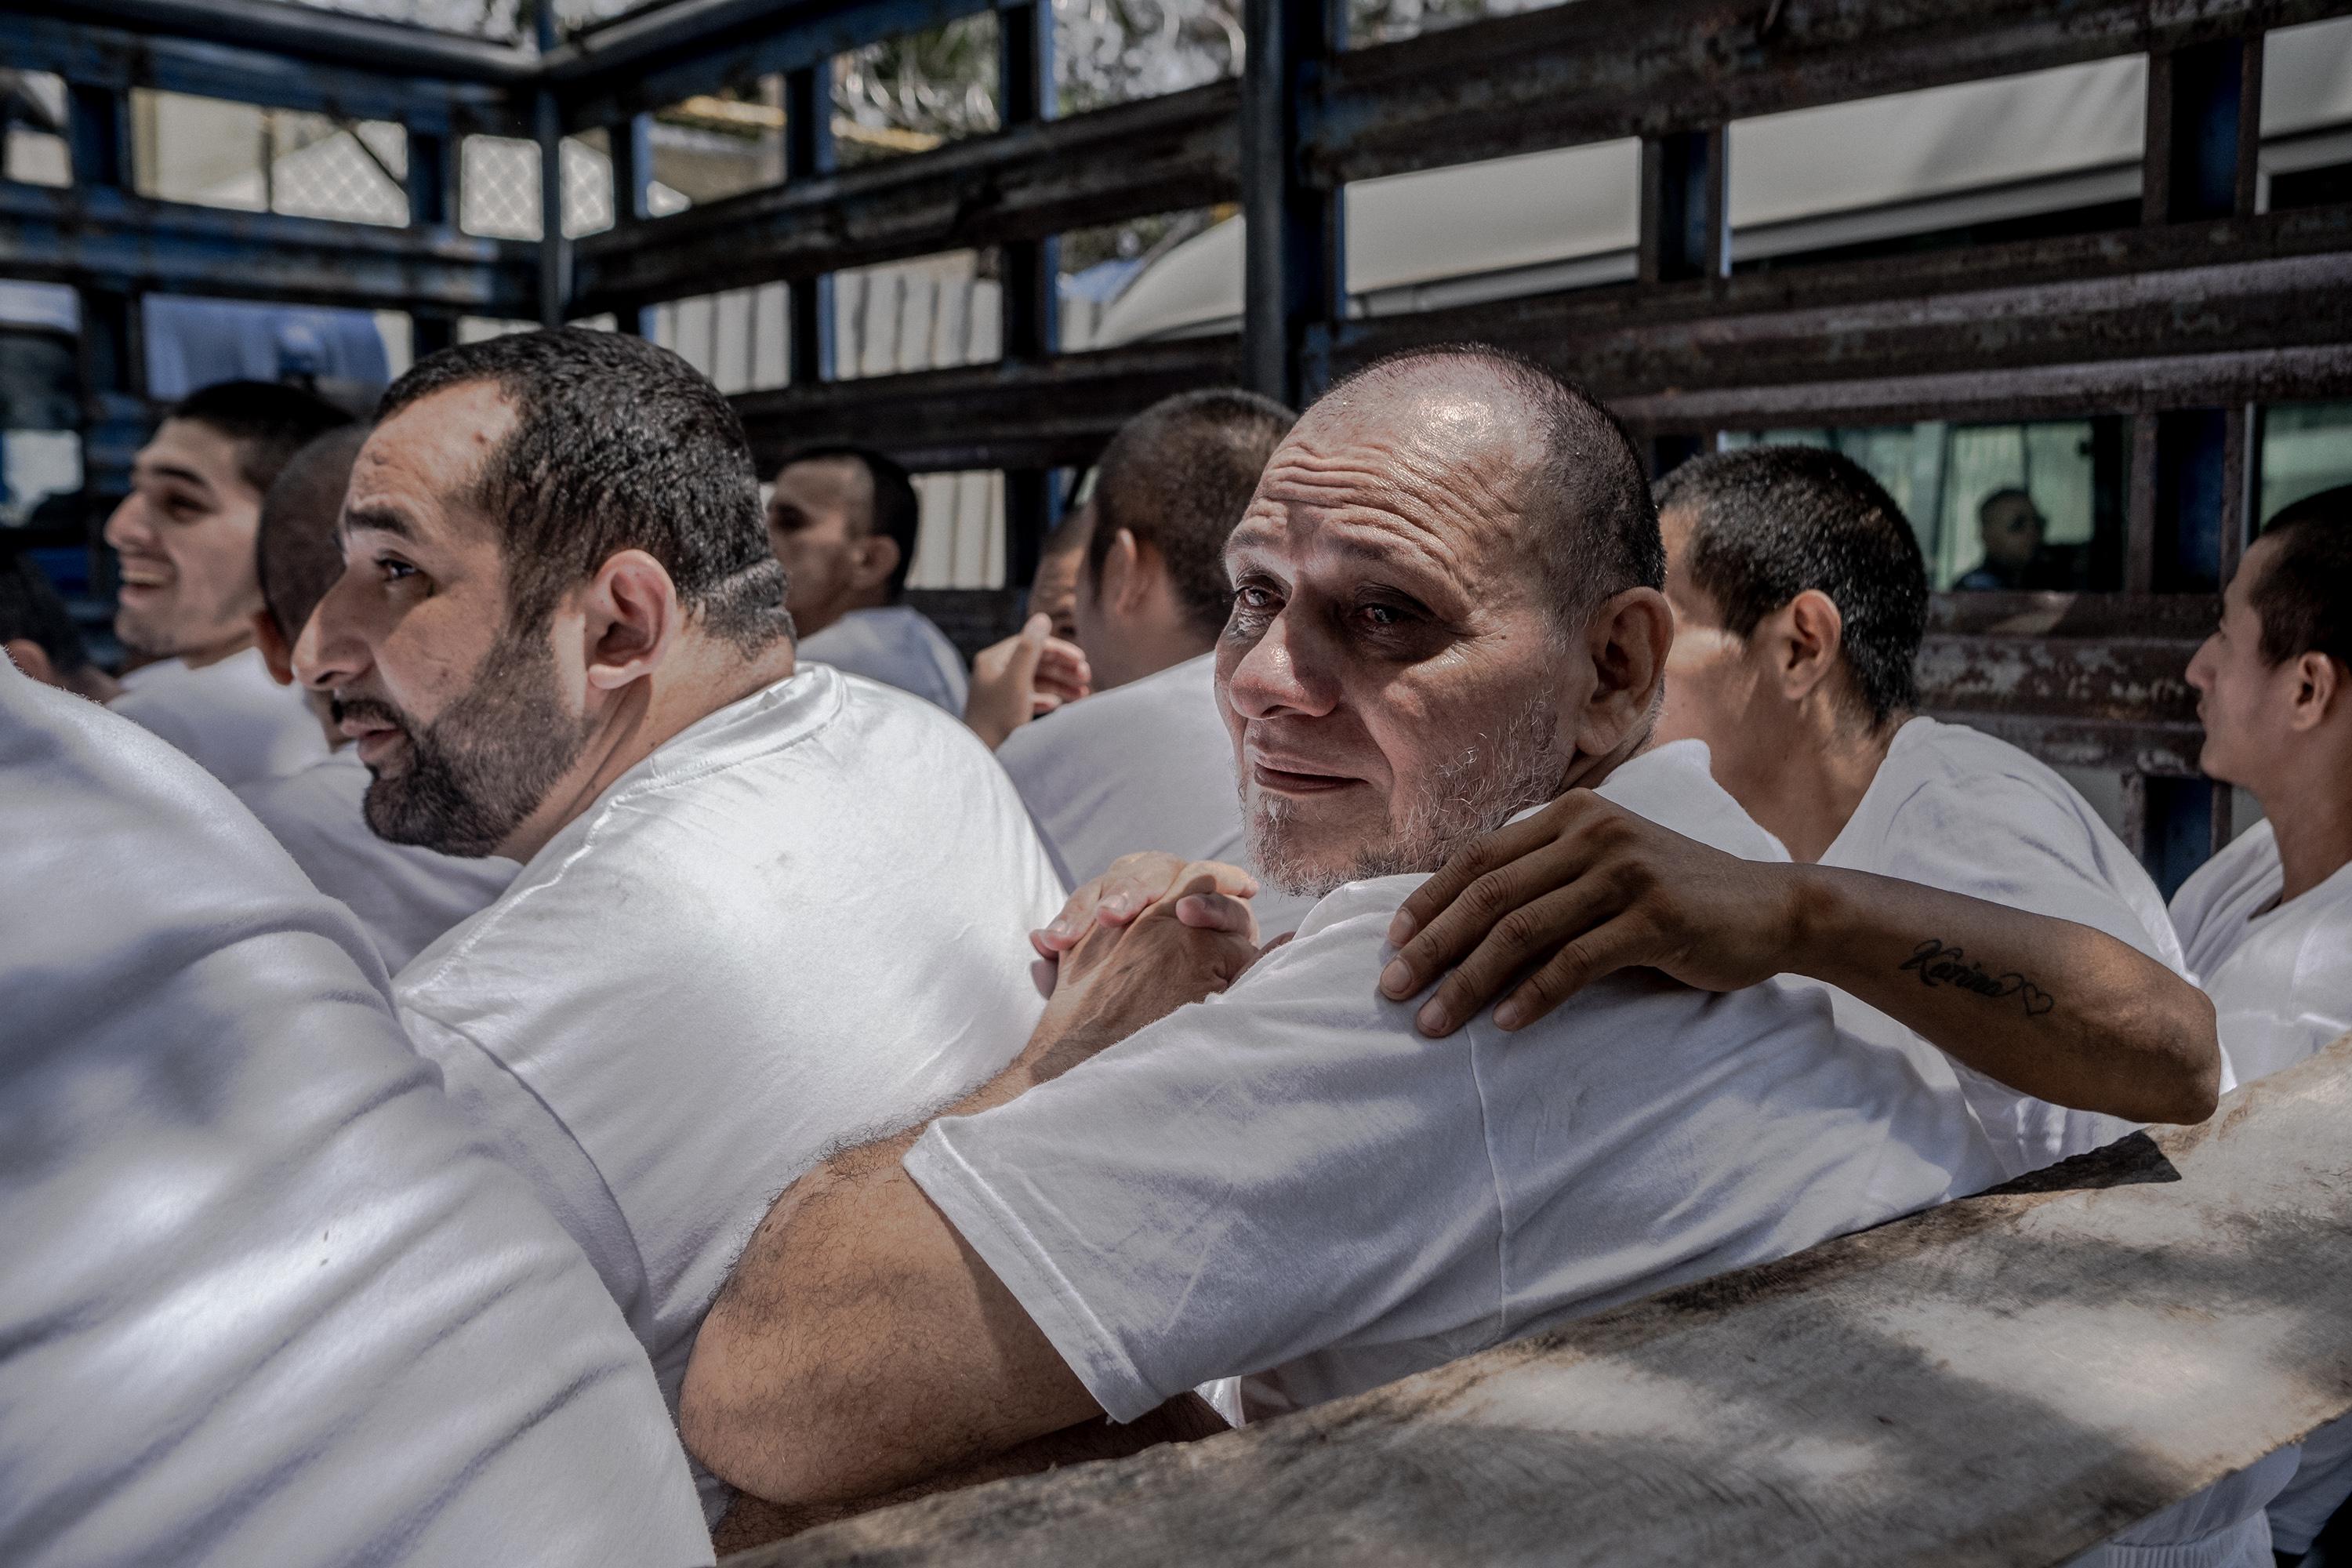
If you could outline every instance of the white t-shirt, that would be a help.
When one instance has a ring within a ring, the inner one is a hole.
[[[907,1154],[904,1166],[1020,1301],[1107,1413],[1129,1421],[1171,1395],[1221,1375],[1240,1374],[1254,1415],[1341,1396],[1659,1289],[1773,1258],[1935,1203],[1992,1179],[1961,1130],[1925,1094],[1901,1058],[1840,1039],[1822,991],[1777,982],[1717,996],[1639,971],[1596,983],[1537,1026],[1505,1035],[1482,1015],[1456,1038],[1431,1042],[1376,988],[1391,916],[1422,879],[1404,875],[1350,884],[1318,903],[1290,944],[1265,956],[1224,994],[1178,1011],[1050,1083],[980,1115],[938,1121]],[[1599,792],[1669,826],[1730,847],[1762,837],[1707,774],[1705,750],[1693,743],[1654,751],[1622,766]]]
[[[1244,828],[1237,789],[1233,740],[1218,710],[1213,652],[1088,698],[1014,731],[996,752],[1073,889],[1100,875],[1120,856],[1139,850],[1164,850],[1193,858],[1247,866]],[[1254,900],[1261,933],[1269,936],[1294,930],[1315,902],[1265,886]]]
[[[1916,717],[1901,727],[1862,802],[1819,863],[1883,875],[2096,928],[2183,973],[2185,965],[2160,894],[2142,867],[2078,793],[2050,768],[2006,742],[1963,726]],[[2011,1177],[2114,1142],[2132,1125],[2113,1118],[2065,1109],[2023,1094],[1953,1060],[1892,1018],[1842,992],[1832,992],[1841,1029],[1906,1054],[1931,1088],[1963,1098]]]
[[[460,858],[419,847],[389,843],[373,834],[364,817],[363,798],[372,777],[353,747],[345,746],[296,773],[241,785],[235,792],[320,890],[350,906],[371,935],[389,971],[395,973],[446,930],[489,904],[511,882],[520,867],[506,858]]]
[[[2216,1006],[2222,1048],[2238,1082],[2249,1082],[2307,1058],[2352,1027],[2352,864],[2338,868],[2329,878],[2288,903],[2276,905],[2284,879],[2273,828],[2267,820],[2249,829],[2189,877],[2176,895],[2170,910],[2189,963]]]
[[[824,664],[910,692],[961,719],[968,696],[969,678],[961,654],[934,623],[911,606],[899,605],[849,612],[831,625],[799,640],[798,654],[801,662]]]
[[[328,746],[316,716],[299,689],[278,685],[258,648],[249,648],[198,668],[171,658],[131,671],[111,709],[163,738],[224,783],[231,786],[295,772],[326,756]]]
[[[2215,1005],[2221,1046],[2237,1080],[2246,1083],[2301,1062],[2352,1028],[2352,865],[2347,865],[2294,900],[2277,905],[2284,879],[2273,826],[2265,820],[2248,830],[2189,877],[2172,900],[2172,915],[2189,964]],[[2312,1434],[2303,1446],[2303,1467],[2269,1511],[2277,1550],[2298,1554],[2352,1492],[2352,1418]]]
[[[9,666],[0,673],[0,1560],[16,1568],[562,1563],[677,1565],[712,1561],[684,1458],[645,1358],[575,1244],[467,1129],[394,1021],[381,963],[348,910],[319,895],[226,792],[169,747],[85,700],[37,686]]]
[[[912,1122],[993,1075],[1024,1046],[1041,1011],[1025,935],[1057,912],[1063,897],[1051,866],[1003,773],[971,731],[909,696],[812,665],[691,726],[621,778],[531,860],[501,899],[422,952],[394,982],[402,1015],[418,1048],[442,1067],[449,1089],[582,1243],[648,1352],[673,1410],[698,1328],[747,1239],[777,1194],[835,1144]],[[729,1492],[704,1475],[705,1505],[715,1520]]]

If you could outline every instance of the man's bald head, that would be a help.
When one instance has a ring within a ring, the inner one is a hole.
[[[1577,783],[1596,783],[1644,742],[1656,705],[1673,622],[1662,592],[1664,550],[1640,465],[1620,426],[1584,393],[1499,350],[1469,347],[1412,352],[1370,366],[1313,405],[1275,453],[1227,551],[1235,607],[1217,650],[1218,686],[1234,741],[1255,868],[1286,892],[1321,892],[1355,877],[1433,869],[1462,843]]]
[[[1482,443],[1504,460],[1516,487],[1508,500],[1517,518],[1518,542],[1542,574],[1563,631],[1579,626],[1591,608],[1628,587],[1663,588],[1666,563],[1655,510],[1641,461],[1620,421],[1585,391],[1528,360],[1490,345],[1465,343],[1405,350],[1365,365],[1336,384],[1309,413],[1329,416],[1353,411],[1377,398],[1402,399],[1417,406],[1410,416],[1424,430],[1431,461],[1468,454]]]
[[[302,447],[287,463],[264,497],[257,532],[257,567],[266,608],[289,647],[299,637],[307,620],[345,568],[337,527],[353,464],[369,434],[368,426],[353,423],[329,432]]]

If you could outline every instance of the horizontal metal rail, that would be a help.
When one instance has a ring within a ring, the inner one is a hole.
[[[1331,64],[1323,93],[1304,111],[1299,155],[1308,178],[1328,188],[1348,181],[1599,141],[1699,130],[1746,118],[2160,49],[2350,13],[2352,0],[1822,0],[1769,5],[1728,0],[1586,0],[1468,24],[1415,39],[1345,52]]]
[[[1239,370],[1239,338],[1223,336],[849,381],[739,395],[732,398],[764,470],[796,446],[848,439],[881,448],[913,469],[932,471],[1002,468],[1048,468],[1090,461],[1121,422],[1162,397],[1200,386],[1233,384]]]
[[[372,74],[476,83],[509,89],[528,88],[541,68],[536,51],[515,45],[276,0],[11,0],[10,11],[30,16],[45,16],[82,27],[127,34],[159,44],[174,39],[214,43],[314,65],[341,66]]]
[[[512,318],[530,313],[536,290],[535,246],[468,236],[451,228],[402,228],[213,208],[147,199],[106,187],[49,188],[0,181],[0,276],[60,282],[99,282],[118,290],[155,290],[293,302],[435,310]]]
[[[1231,201],[1239,195],[1238,83],[1223,82],[1063,120],[1041,121],[925,153],[795,181],[583,238],[575,248],[576,310],[587,312],[811,276],[950,249],[1047,238],[1069,229]]]

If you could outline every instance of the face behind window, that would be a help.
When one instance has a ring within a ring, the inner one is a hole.
[[[105,529],[106,541],[117,552],[121,576],[115,632],[126,644],[147,654],[200,658],[235,650],[251,637],[250,616],[262,606],[253,558],[260,498],[238,471],[238,443],[211,426],[190,420],[170,419],[135,457],[131,493],[116,508]]]
[[[1591,678],[1560,652],[1517,498],[1542,454],[1510,400],[1467,371],[1370,387],[1309,413],[1275,456],[1226,551],[1236,600],[1216,655],[1219,697],[1236,750],[1243,803],[1259,871],[1292,892],[1321,891],[1353,877],[1433,867],[1456,842],[1550,795],[1571,754],[1558,716],[1580,705]]]

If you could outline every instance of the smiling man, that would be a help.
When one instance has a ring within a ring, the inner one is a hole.
[[[674,1400],[698,1327],[736,1254],[777,1191],[841,1140],[911,1121],[1003,1067],[1040,1016],[1024,936],[1059,906],[1061,889],[1008,781],[965,727],[914,697],[793,658],[782,570],[763,539],[751,455],[727,400],[680,359],[633,337],[566,330],[503,337],[433,355],[391,387],[353,469],[342,521],[345,568],[303,630],[295,662],[309,687],[331,695],[368,770],[367,820],[383,837],[463,856],[503,855],[525,864],[506,894],[420,953],[394,985],[404,1025],[469,1113],[585,1248]],[[699,1477],[714,1521],[727,1492]]]
[[[241,380],[203,388],[174,407],[134,460],[131,490],[109,519],[104,538],[118,554],[121,578],[115,631],[125,645],[156,659],[127,676],[113,709],[157,733],[230,785],[289,773],[318,759],[324,752],[316,723],[298,696],[276,684],[254,644],[253,616],[263,607],[255,566],[255,542],[262,498],[295,453],[318,435],[351,421],[348,415],[299,387]]]
[[[1475,346],[1414,353],[1363,371],[1313,406],[1276,450],[1226,552],[1236,603],[1217,649],[1215,686],[1239,768],[1254,861],[1286,892],[1320,898],[1292,942],[1257,956],[1228,881],[1196,865],[1123,931],[1098,928],[1065,956],[1054,1001],[1013,1067],[927,1128],[839,1154],[788,1189],[752,1241],[695,1350],[680,1415],[689,1450],[741,1487],[786,1502],[871,1495],[1102,1413],[1127,1422],[1205,1380],[1240,1374],[1252,1413],[1348,1394],[1554,1323],[1916,1209],[1992,1178],[1897,1056],[1859,1050],[1837,1034],[1822,994],[1778,981],[1777,931],[1809,926],[1874,995],[1918,986],[1901,968],[1924,936],[1966,941],[2000,963],[2000,910],[1947,899],[1933,926],[1844,899],[1856,879],[1739,859],[1765,841],[1687,744],[1646,750],[1671,631],[1656,519],[1626,437],[1592,401],[1534,366]],[[1614,838],[1643,831],[1677,846],[1678,884],[1706,883],[1755,928],[1748,946],[1654,951],[1583,992],[1539,1026],[1513,1036],[1476,1019],[1463,1040],[1435,1048],[1376,986],[1398,907],[1454,847],[1571,784],[1598,786]],[[2116,984],[2063,985],[2056,1017],[2103,1010],[2180,983],[2126,950]],[[1964,989],[1932,994],[1991,1028],[2017,1007]]]

